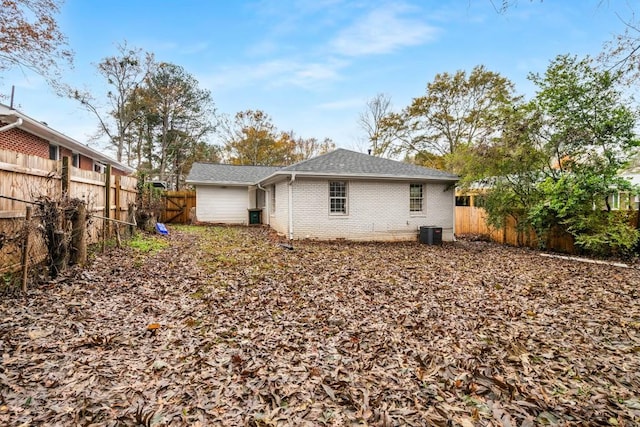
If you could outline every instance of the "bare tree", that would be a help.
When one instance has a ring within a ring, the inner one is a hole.
[[[129,133],[134,122],[140,117],[141,110],[130,107],[135,104],[134,99],[137,95],[139,87],[153,66],[154,61],[153,54],[143,53],[141,49],[129,48],[126,41],[116,46],[119,54],[104,58],[96,67],[105,80],[107,89],[105,106],[94,95],[87,91],[81,91],[71,88],[67,89],[68,95],[79,101],[83,107],[95,115],[99,124],[98,136],[107,136],[110,143],[115,149],[117,161],[121,162],[126,153],[126,161],[131,167],[134,157],[132,143]]]
[[[386,135],[384,126],[382,124],[385,118],[390,114],[392,109],[391,99],[387,94],[379,93],[375,96],[367,101],[366,107],[364,111],[360,113],[358,120],[359,126],[365,133],[373,155],[387,157],[390,155],[390,140]]]
[[[50,84],[56,85],[60,76],[58,68],[60,61],[72,66],[72,52],[66,48],[67,39],[59,30],[55,17],[60,8],[61,0],[0,0],[0,71],[16,67],[29,69],[46,78]]]

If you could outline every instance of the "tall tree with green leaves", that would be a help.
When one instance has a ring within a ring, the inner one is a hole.
[[[544,175],[545,168],[548,164],[547,157],[537,139],[539,127],[541,126],[540,116],[530,104],[520,104],[505,115],[501,132],[493,138],[480,144],[462,148],[452,156],[462,177],[459,185],[464,188],[477,187],[484,192],[484,207],[487,213],[487,220],[490,226],[497,229],[503,228],[508,217],[513,218],[518,235],[519,243],[523,243],[522,239],[528,239],[531,226],[528,213],[540,199],[541,195],[537,187]]]
[[[532,210],[530,216],[539,234],[543,235],[555,226],[561,226],[574,236],[576,244],[589,252],[628,251],[633,247],[638,239],[638,232],[625,221],[610,213],[609,197],[621,190],[630,190],[631,184],[619,176],[619,172],[640,144],[634,130],[637,122],[637,114],[628,107],[618,84],[619,72],[598,70],[590,58],[579,59],[574,56],[562,55],[553,60],[544,75],[531,75],[531,79],[539,88],[533,103],[544,119],[539,138],[549,159],[546,180],[539,186],[544,196]]]
[[[144,80],[144,85],[138,92],[136,102],[141,102],[139,108],[145,113],[138,123],[145,134],[145,129],[150,130],[147,134],[153,140],[147,141],[148,151],[147,162],[151,167],[148,173],[157,175],[159,179],[173,181],[178,189],[183,186],[188,164],[193,162],[195,154],[200,153],[217,154],[216,150],[207,148],[202,145],[210,134],[215,131],[215,110],[211,94],[208,90],[200,88],[197,80],[182,67],[171,63],[158,63]]]
[[[454,74],[445,73],[437,74],[434,81],[427,84],[426,95],[413,99],[411,104],[400,113],[389,114],[382,122],[381,132],[391,136],[384,139],[386,144],[392,145],[391,151],[414,155],[421,153],[429,153],[431,157],[436,156],[446,158],[461,148],[482,143],[498,134],[504,120],[503,116],[520,98],[514,94],[514,86],[509,80],[497,73],[488,70],[483,66],[477,66],[468,74],[464,71],[459,71]]]

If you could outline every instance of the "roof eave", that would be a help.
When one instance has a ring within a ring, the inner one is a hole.
[[[16,110],[9,110],[7,114],[3,114],[3,117],[11,117],[21,118],[24,123],[18,127],[25,131],[48,141],[54,143],[70,150],[104,163],[109,164],[116,168],[124,171],[128,173],[132,173],[136,170],[129,166],[120,163],[106,156],[102,153],[91,148],[73,139],[22,113]]]
[[[460,177],[447,176],[443,177],[426,175],[396,175],[374,174],[352,173],[317,172],[303,171],[278,171],[258,182],[261,183],[268,183],[276,181],[279,176],[289,176],[293,175],[300,176],[318,178],[357,178],[398,181],[419,180],[425,181],[456,182],[460,180]]]
[[[255,185],[255,182],[248,182],[226,181],[213,181],[197,180],[193,180],[187,179],[184,183],[195,185],[204,185],[227,186],[234,186],[243,187]]]

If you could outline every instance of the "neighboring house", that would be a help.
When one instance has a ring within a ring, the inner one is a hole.
[[[278,167],[254,166],[241,166],[221,164],[194,163],[185,183],[194,185],[196,189],[196,217],[198,221],[216,223],[239,224],[247,224],[249,220],[249,209],[262,209],[265,205],[265,191],[257,187],[256,183],[279,169]]]
[[[120,163],[89,147],[51,128],[45,123],[36,120],[20,112],[0,103],[0,149],[9,150],[53,160],[59,160],[63,157],[70,157],[73,166],[85,170],[104,172],[106,165],[111,165],[113,175],[129,175],[136,170]]]
[[[219,165],[196,163],[186,181],[196,186],[197,196],[196,214],[198,221],[248,223],[250,209],[262,209],[261,222],[292,239],[339,239],[381,241],[386,240],[415,240],[420,226],[435,226],[443,228],[443,241],[454,240],[454,188],[458,177],[449,173],[342,149],[283,168]],[[219,221],[224,216],[235,221]],[[218,214],[226,210],[225,215]]]

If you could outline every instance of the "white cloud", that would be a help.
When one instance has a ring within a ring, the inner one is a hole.
[[[340,79],[339,70],[347,65],[342,61],[330,60],[323,62],[305,62],[288,59],[277,59],[255,64],[244,64],[236,66],[226,66],[214,74],[202,77],[198,80],[215,91],[222,89],[226,90],[254,85],[259,85],[266,87],[298,86],[307,89],[313,89],[326,82]]]
[[[348,110],[359,107],[364,108],[366,101],[361,98],[357,98],[353,97],[355,98],[350,98],[339,100],[318,104],[316,108],[324,110]]]
[[[420,20],[403,16],[412,10],[402,5],[387,5],[373,10],[344,30],[332,41],[331,45],[335,52],[347,56],[359,56],[390,53],[402,47],[420,45],[434,39],[437,32],[436,28],[428,25]]]

